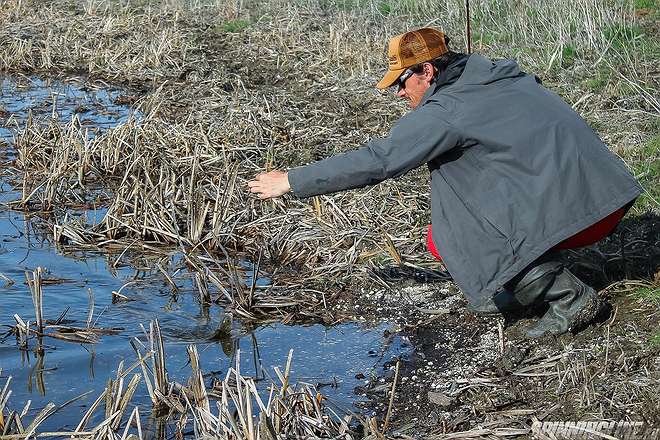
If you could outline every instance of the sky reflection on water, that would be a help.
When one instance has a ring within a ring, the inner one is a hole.
[[[45,319],[55,319],[67,309],[66,318],[83,327],[88,317],[90,289],[94,300],[94,321],[98,327],[123,329],[119,334],[102,336],[98,344],[76,344],[47,338],[44,356],[18,349],[13,336],[0,337],[0,386],[12,375],[10,407],[18,410],[31,398],[33,413],[50,401],[61,404],[89,390],[95,392],[66,408],[44,424],[41,429],[73,429],[88,406],[103,390],[109,378],[114,376],[120,360],[129,366],[137,359],[128,341],[134,337],[143,338],[140,323],[147,327],[150,320],[158,319],[165,337],[168,372],[171,378],[184,383],[190,375],[186,351],[187,344],[197,344],[203,371],[222,379],[240,348],[242,373],[261,377],[261,366],[274,377],[271,366],[285,366],[289,350],[293,350],[292,378],[323,387],[322,391],[333,401],[348,407],[358,397],[353,394],[354,387],[363,383],[356,375],[369,376],[389,360],[407,349],[398,337],[386,338],[383,332],[391,327],[386,324],[370,327],[355,323],[327,327],[322,325],[292,326],[273,324],[252,328],[238,321],[229,321],[220,305],[201,305],[189,274],[181,269],[181,256],[174,251],[164,256],[144,256],[143,267],[116,265],[116,255],[85,251],[63,253],[42,230],[38,219],[0,206],[0,273],[14,283],[0,280],[0,325],[12,326],[15,313],[25,320],[34,321],[34,310],[29,290],[25,282],[25,273],[43,267],[50,282],[44,286],[43,311]],[[0,78],[0,152],[6,164],[14,155],[11,145],[14,133],[22,127],[31,109],[35,118],[57,117],[61,123],[67,123],[76,115],[92,135],[126,121],[131,115],[131,108],[114,104],[123,91],[80,84],[23,77],[17,78]],[[19,196],[4,177],[0,182],[0,203],[15,199]],[[145,386],[140,385],[133,403],[148,408],[149,401]],[[98,223],[105,213],[104,207],[83,213],[87,222]],[[174,292],[162,273],[154,267],[156,261],[172,274],[178,289]],[[246,284],[251,282],[253,268],[249,262],[242,262]],[[112,303],[112,291],[120,291],[132,301]],[[257,287],[267,288],[272,280],[260,273]]]

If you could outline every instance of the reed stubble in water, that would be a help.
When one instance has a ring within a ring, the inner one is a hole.
[[[0,13],[0,70],[6,72],[78,75],[128,86],[142,115],[91,139],[78,120],[47,123],[29,119],[16,135],[17,160],[9,166],[23,195],[12,207],[35,212],[47,212],[55,240],[69,246],[149,252],[177,248],[185,254],[202,301],[223,301],[244,318],[260,320],[311,316],[316,319],[334,305],[331,291],[364,282],[364,267],[386,263],[431,265],[422,240],[429,212],[424,170],[369,189],[316,198],[310,203],[287,199],[261,203],[248,197],[244,183],[258,171],[301,164],[358,146],[371,137],[382,136],[404,109],[389,96],[376,94],[371,88],[384,68],[383,47],[389,36],[429,23],[441,26],[462,47],[462,2],[375,2],[370,0],[350,2],[283,1],[251,2],[168,2],[146,6],[139,2],[42,3],[16,0],[3,2]],[[658,105],[657,50],[632,2],[558,0],[553,2],[482,2],[472,6],[474,49],[489,56],[517,58],[526,70],[537,73],[589,121],[610,146],[625,157],[633,157],[632,166],[658,160],[658,154],[638,153],[657,130]],[[555,378],[559,392],[571,383],[580,408],[592,408],[597,397],[586,361],[559,363],[552,354],[516,370],[522,377]],[[262,270],[273,275],[274,284],[266,290],[237,283],[236,256],[262,257]],[[644,390],[631,381],[629,386],[614,388],[610,408],[638,411]],[[460,378],[456,385],[489,401],[488,388],[504,394],[507,382],[494,377],[485,381]],[[109,210],[101,223],[93,226],[66,216],[67,209],[104,205]],[[222,419],[237,432],[254,433],[260,424],[229,418]],[[247,412],[247,400],[232,387],[219,393],[229,403],[235,395]],[[651,167],[644,165],[638,176],[654,176]],[[482,435],[508,434],[493,428]],[[199,412],[196,419],[217,421]],[[306,401],[301,408],[315,408],[313,401]],[[629,369],[624,355],[620,371]],[[246,391],[252,387],[234,378]],[[591,412],[605,411],[603,404]]]
[[[345,10],[305,1],[284,4],[274,0],[266,3],[190,5],[183,2],[168,2],[159,6],[88,4],[68,12],[56,4],[52,10],[12,1],[4,17],[15,44],[0,51],[5,70],[37,71],[82,71],[92,77],[132,84],[146,92],[136,105],[145,115],[91,139],[78,121],[44,126],[29,120],[15,141],[19,156],[14,166],[22,177],[23,196],[15,207],[55,213],[54,232],[57,239],[70,244],[125,248],[130,243],[148,243],[222,254],[243,252],[254,257],[264,251],[264,266],[288,268],[296,277],[277,276],[279,285],[338,285],[364,278],[363,263],[429,261],[421,241],[429,210],[423,171],[365,191],[315,198],[312,204],[287,199],[261,204],[245,193],[245,182],[260,170],[300,164],[359,145],[369,137],[383,135],[403,108],[389,103],[393,98],[374,93],[369,86],[382,68],[382,46],[389,35],[441,15],[443,26],[461,47],[462,10],[459,4],[424,2],[390,7],[385,13],[372,2],[356,2]],[[497,3],[480,6],[473,11],[475,46],[481,52],[515,56],[532,71],[545,72],[581,113],[598,120],[627,119],[634,110],[634,125],[643,128],[660,108],[654,95],[653,63],[645,50],[629,50],[627,32],[619,33],[616,46],[611,33],[635,20],[634,9],[585,2],[568,8],[559,0],[557,5],[533,4],[528,11]],[[609,80],[636,90],[614,109],[600,104],[600,95],[585,91],[574,79],[593,62],[612,73]],[[94,204],[109,208],[101,224],[94,227],[63,219],[64,208]],[[627,136],[624,129],[605,130],[603,136],[625,148],[638,142],[641,135]],[[23,42],[19,29],[28,29],[40,45]],[[610,70],[613,59],[620,60],[627,69]],[[63,41],[56,30],[72,28]],[[206,285],[205,275],[200,273],[198,287]]]
[[[176,435],[181,439],[192,429],[195,438],[239,439],[254,440],[268,438],[340,438],[348,440],[370,434],[370,426],[378,426],[375,421],[355,415],[342,416],[325,405],[323,396],[310,385],[291,383],[290,375],[293,352],[289,352],[285,371],[274,369],[280,383],[272,381],[265,401],[264,394],[257,389],[255,379],[240,373],[240,351],[236,355],[235,366],[229,369],[223,381],[214,382],[209,390],[204,382],[196,346],[188,346],[191,375],[186,385],[168,380],[164,343],[158,322],[153,320],[145,333],[147,344],[136,338],[133,344],[138,360],[127,368],[120,362],[115,379],[109,379],[105,389],[88,408],[73,431],[37,432],[39,425],[64,407],[88,394],[86,393],[59,406],[49,403],[27,424],[28,405],[20,412],[7,410],[7,402],[11,393],[9,386],[12,378],[8,378],[0,394],[0,436],[5,440],[25,438],[35,435],[42,437],[71,437],[85,439],[143,439],[141,413],[133,401],[135,392],[140,382],[144,381],[152,401],[152,409],[160,413],[168,420],[178,419]],[[96,426],[89,426],[89,421],[103,408],[103,417]],[[139,367],[143,373],[131,373]],[[144,354],[140,351],[139,346],[146,350]],[[359,433],[355,429],[362,424]],[[383,437],[376,431],[377,438]]]

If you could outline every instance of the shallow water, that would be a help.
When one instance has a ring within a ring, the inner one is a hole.
[[[139,268],[117,264],[117,255],[86,251],[66,252],[54,245],[39,228],[40,220],[2,207],[0,211],[0,273],[12,281],[0,281],[0,334],[14,324],[14,314],[34,322],[34,307],[24,276],[38,267],[46,268],[43,301],[43,318],[54,320],[67,310],[65,318],[81,328],[86,325],[92,296],[94,313],[91,320],[97,327],[122,329],[117,335],[103,335],[97,344],[78,344],[47,338],[44,356],[37,356],[32,350],[36,341],[30,340],[30,350],[20,350],[13,335],[0,336],[0,387],[12,375],[10,408],[19,410],[31,399],[34,414],[50,400],[59,405],[87,391],[94,390],[90,395],[64,408],[42,425],[40,430],[74,429],[81,415],[103,390],[109,378],[114,377],[120,360],[129,366],[137,359],[128,341],[134,337],[143,338],[140,323],[147,327],[150,320],[159,319],[166,343],[166,362],[171,379],[184,383],[190,375],[186,351],[187,344],[197,344],[202,371],[223,378],[240,348],[242,374],[262,377],[262,367],[274,377],[271,366],[284,367],[289,350],[293,350],[292,379],[320,386],[330,401],[347,408],[358,398],[352,390],[364,382],[354,377],[359,374],[369,377],[383,367],[383,363],[407,350],[401,339],[384,337],[387,324],[369,328],[356,322],[327,328],[321,325],[293,326],[274,324],[252,328],[236,320],[230,321],[221,307],[201,305],[181,257],[175,252],[165,256],[144,256]],[[123,91],[110,88],[21,77],[1,79],[0,112],[0,135],[3,157],[12,158],[12,135],[25,119],[30,109],[36,117],[58,117],[64,124],[76,113],[94,133],[126,121],[131,109],[114,103]],[[150,406],[146,388],[141,384],[131,405],[140,404],[144,415]],[[17,196],[7,181],[0,181],[0,200],[16,200]],[[175,292],[160,271],[154,268],[157,262],[172,276],[178,288]],[[112,291],[120,291],[132,301],[112,303]],[[98,221],[104,212],[86,212],[88,221]],[[250,283],[251,264],[243,262],[246,283]],[[260,273],[257,285],[267,286],[271,281]],[[100,413],[92,422],[99,421]]]
[[[125,95],[119,89],[109,89],[105,83],[87,83],[82,80],[73,80],[66,82],[22,76],[23,77],[0,77],[0,121],[4,122],[0,128],[0,138],[11,138],[12,130],[20,126],[30,112],[37,118],[49,117],[56,118],[64,123],[69,122],[74,115],[78,116],[83,126],[89,126],[91,135],[125,121],[132,111],[129,107],[118,104]]]

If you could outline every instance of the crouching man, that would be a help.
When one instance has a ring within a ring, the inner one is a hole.
[[[449,51],[445,34],[429,27],[394,36],[388,44],[389,68],[377,88],[397,87],[397,96],[407,100],[412,110],[393,126],[387,138],[373,140],[360,148],[294,169],[259,174],[247,185],[262,199],[277,197],[291,191],[300,198],[374,185],[427,163],[431,178],[432,225],[428,241],[436,257],[440,257],[469,302],[471,311],[488,314],[544,305],[547,311],[527,333],[532,337],[576,331],[592,322],[603,305],[594,289],[579,280],[555,258],[555,249],[584,246],[609,235],[642,190],[622,161],[612,154],[585,121],[554,93],[542,87],[538,77],[524,73],[513,60],[490,60],[477,54],[467,55]]]

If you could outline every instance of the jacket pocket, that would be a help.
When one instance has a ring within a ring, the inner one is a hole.
[[[514,230],[517,216],[521,214],[512,198],[505,189],[503,180],[498,182],[494,182],[485,190],[481,193],[473,194],[473,200],[470,201],[476,211],[487,222],[497,231],[509,241],[516,235]]]

